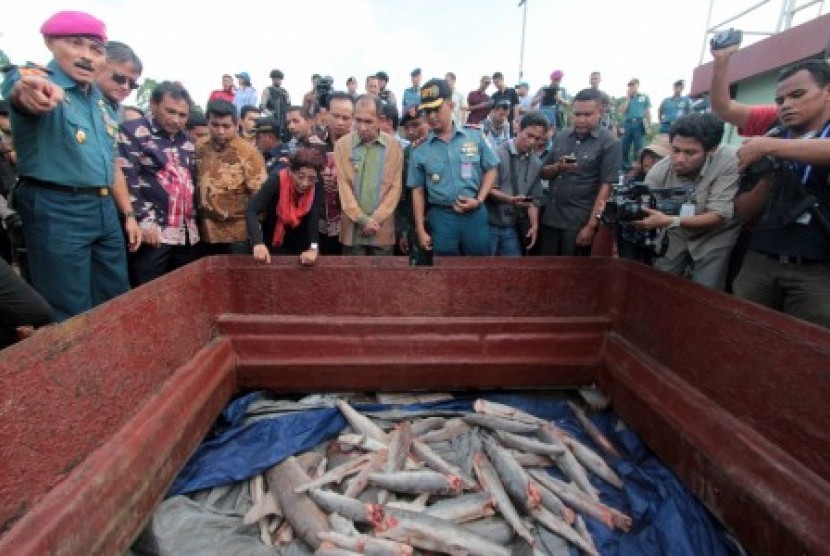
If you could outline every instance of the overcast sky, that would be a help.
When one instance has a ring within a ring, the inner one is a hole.
[[[389,87],[400,98],[412,68],[422,66],[425,80],[454,70],[464,93],[476,87],[480,76],[502,70],[510,86],[519,80],[522,11],[517,0],[284,0],[221,2],[153,0],[0,0],[0,47],[16,64],[28,60],[44,63],[51,59],[38,32],[40,25],[55,11],[70,9],[88,11],[106,22],[110,38],[128,43],[144,61],[144,77],[182,80],[197,102],[204,105],[210,90],[220,87],[221,74],[248,71],[258,92],[270,83],[268,72],[278,67],[287,75],[284,83],[296,104],[309,88],[312,72],[333,75],[337,89],[344,89],[346,77],[354,74],[362,85],[364,76],[383,69],[391,76]],[[680,78],[689,80],[700,58],[709,4],[707,0],[528,0],[524,76],[533,91],[547,83],[551,70],[560,69],[566,74],[563,83],[571,94],[586,86],[590,71],[602,71],[602,88],[615,97],[624,93],[627,80],[639,76],[642,90],[650,95],[654,104],[671,93],[671,83]],[[781,0],[771,0],[767,8],[734,24],[752,30],[775,30]],[[726,20],[758,0],[716,0],[712,24]],[[799,15],[797,22],[819,16],[816,6]]]

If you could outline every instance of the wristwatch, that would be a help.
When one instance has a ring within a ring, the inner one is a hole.
[[[676,228],[680,227],[681,223],[680,222],[680,216],[674,216],[672,219],[671,223],[666,227],[670,229],[675,228]]]

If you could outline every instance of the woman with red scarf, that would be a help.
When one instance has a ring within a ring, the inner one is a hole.
[[[270,263],[272,254],[285,254],[300,255],[301,264],[309,266],[314,264],[317,258],[319,233],[318,220],[325,193],[320,173],[326,162],[325,154],[318,149],[301,147],[289,159],[288,167],[271,174],[247,205],[246,220],[249,238],[253,246],[253,256],[258,261]],[[258,216],[269,212],[276,215],[276,224],[270,237],[265,237]]]

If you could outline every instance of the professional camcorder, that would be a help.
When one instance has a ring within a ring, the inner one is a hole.
[[[686,195],[686,187],[675,187],[654,189],[650,188],[643,182],[625,182],[614,184],[611,197],[607,200],[604,208],[599,218],[602,223],[607,224],[626,223],[643,219],[648,216],[645,209],[653,209],[672,216],[679,215],[683,202],[676,197]]]
[[[315,105],[315,114],[321,108],[328,109],[329,99],[333,89],[334,79],[330,76],[324,76],[319,79],[314,87]]]

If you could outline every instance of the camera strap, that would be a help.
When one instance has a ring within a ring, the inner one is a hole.
[[[803,168],[803,172],[801,177],[802,185],[806,186],[812,173],[813,165],[809,164]],[[817,137],[821,139],[827,138],[830,133],[830,121],[825,126],[822,133]],[[793,164],[796,170],[801,171],[801,165],[802,164],[798,163]]]

